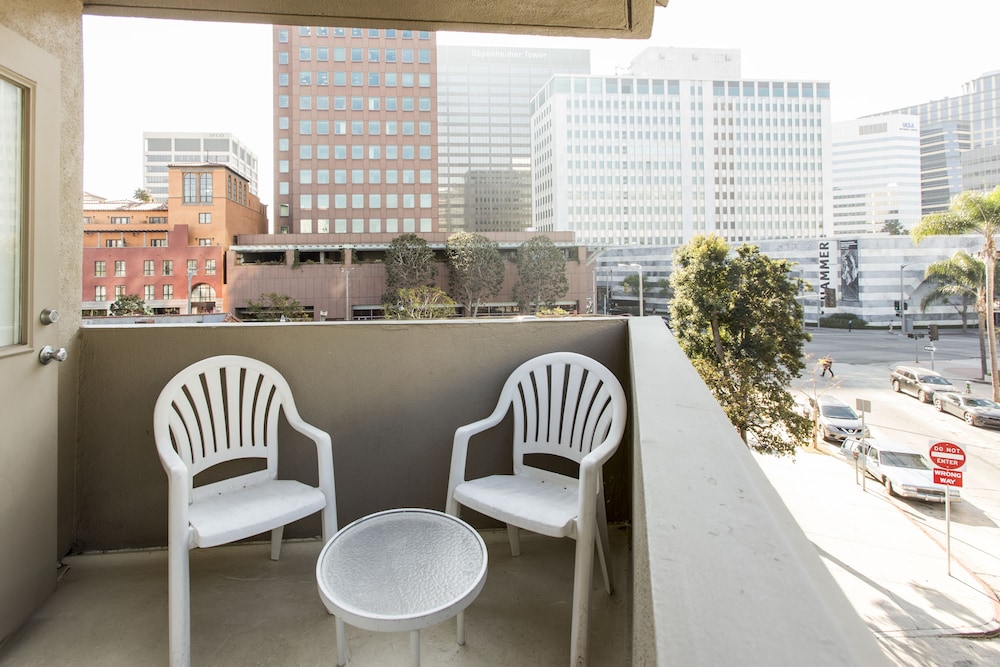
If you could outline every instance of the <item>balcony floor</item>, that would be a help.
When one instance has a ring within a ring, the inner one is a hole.
[[[319,541],[285,542],[280,562],[270,561],[268,543],[246,544],[191,551],[192,603],[192,665],[332,665],[336,663],[334,620],[326,612],[316,592],[315,563],[322,545]],[[23,666],[76,665],[126,666],[168,664],[167,599],[167,551],[157,550],[68,557],[55,594],[0,648],[0,663]],[[566,665],[569,659],[574,541],[522,533],[522,556],[513,559],[503,530],[483,532],[490,556],[486,585],[466,612],[466,646],[457,646],[454,619],[421,631],[421,657],[424,665]],[[616,591],[608,597],[595,563],[590,616],[590,665],[627,665],[630,637],[628,610],[628,527],[614,526],[610,531]],[[409,664],[409,633],[375,633],[347,626],[348,664],[380,666]]]

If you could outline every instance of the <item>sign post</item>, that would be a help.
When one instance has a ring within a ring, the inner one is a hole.
[[[946,540],[947,574],[951,576],[950,516],[951,512],[951,487],[961,488],[963,484],[963,471],[966,461],[966,456],[964,451],[960,446],[953,443],[941,441],[931,444],[929,451],[929,457],[936,467],[933,469],[934,483],[944,486],[946,511]]]
[[[867,429],[865,421],[866,413],[871,411],[871,404],[869,400],[856,398],[856,408],[861,414],[862,420],[861,441],[861,453],[854,453],[855,461],[856,484],[858,475],[858,465],[859,457],[861,457],[861,465],[863,469],[861,477],[862,492],[866,491],[867,463]]]

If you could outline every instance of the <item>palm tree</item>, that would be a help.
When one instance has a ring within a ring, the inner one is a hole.
[[[996,257],[996,236],[1000,229],[1000,186],[990,192],[965,191],[953,199],[949,210],[924,216],[911,231],[911,236],[916,244],[927,236],[938,235],[981,234],[984,239],[981,255],[984,261],[985,275],[985,302],[987,334],[990,357],[990,370],[994,400],[1000,400],[1000,380],[998,376],[997,347],[994,318],[994,305]]]
[[[952,258],[934,263],[927,267],[925,277],[933,282],[934,286],[921,300],[920,307],[922,312],[935,303],[940,303],[954,307],[962,317],[963,332],[967,332],[967,309],[969,304],[974,304],[978,319],[981,363],[981,377],[987,373],[986,340],[986,310],[985,267],[981,260],[963,251],[957,251]],[[994,280],[999,279],[995,271]],[[995,292],[998,286],[994,284]]]

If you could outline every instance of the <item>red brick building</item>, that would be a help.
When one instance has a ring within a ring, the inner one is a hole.
[[[167,204],[129,200],[111,201],[85,194],[83,206],[84,216],[82,308],[85,315],[105,315],[114,301],[122,296],[137,295],[157,314],[220,311],[226,309],[225,255],[237,235],[267,233],[266,207],[250,192],[247,180],[226,166],[217,164],[170,165],[168,200]]]

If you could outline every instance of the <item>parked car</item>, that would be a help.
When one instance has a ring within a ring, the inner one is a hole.
[[[1000,403],[988,399],[975,397],[971,395],[952,392],[936,392],[934,399],[934,404],[937,410],[955,415],[962,418],[969,424],[973,426],[983,426],[1000,427]]]
[[[921,402],[932,403],[936,392],[958,392],[957,388],[941,375],[934,371],[903,366],[898,366],[892,371],[890,380],[893,391],[908,393],[918,398]]]
[[[911,447],[880,438],[868,438],[863,443],[855,438],[844,442],[841,449],[849,458],[853,458],[853,453],[866,450],[868,455],[860,456],[859,465],[865,466],[867,474],[883,484],[889,496],[898,496],[936,502],[944,502],[946,488],[933,482],[933,467],[925,456]],[[953,500],[960,499],[960,490],[953,487],[946,487]]]
[[[818,403],[818,422],[820,435],[825,440],[842,441],[847,438],[867,436],[868,432],[855,410],[838,398],[827,395],[823,395],[814,400],[810,398],[810,406],[814,407]],[[811,408],[806,416],[811,418],[812,412]]]

